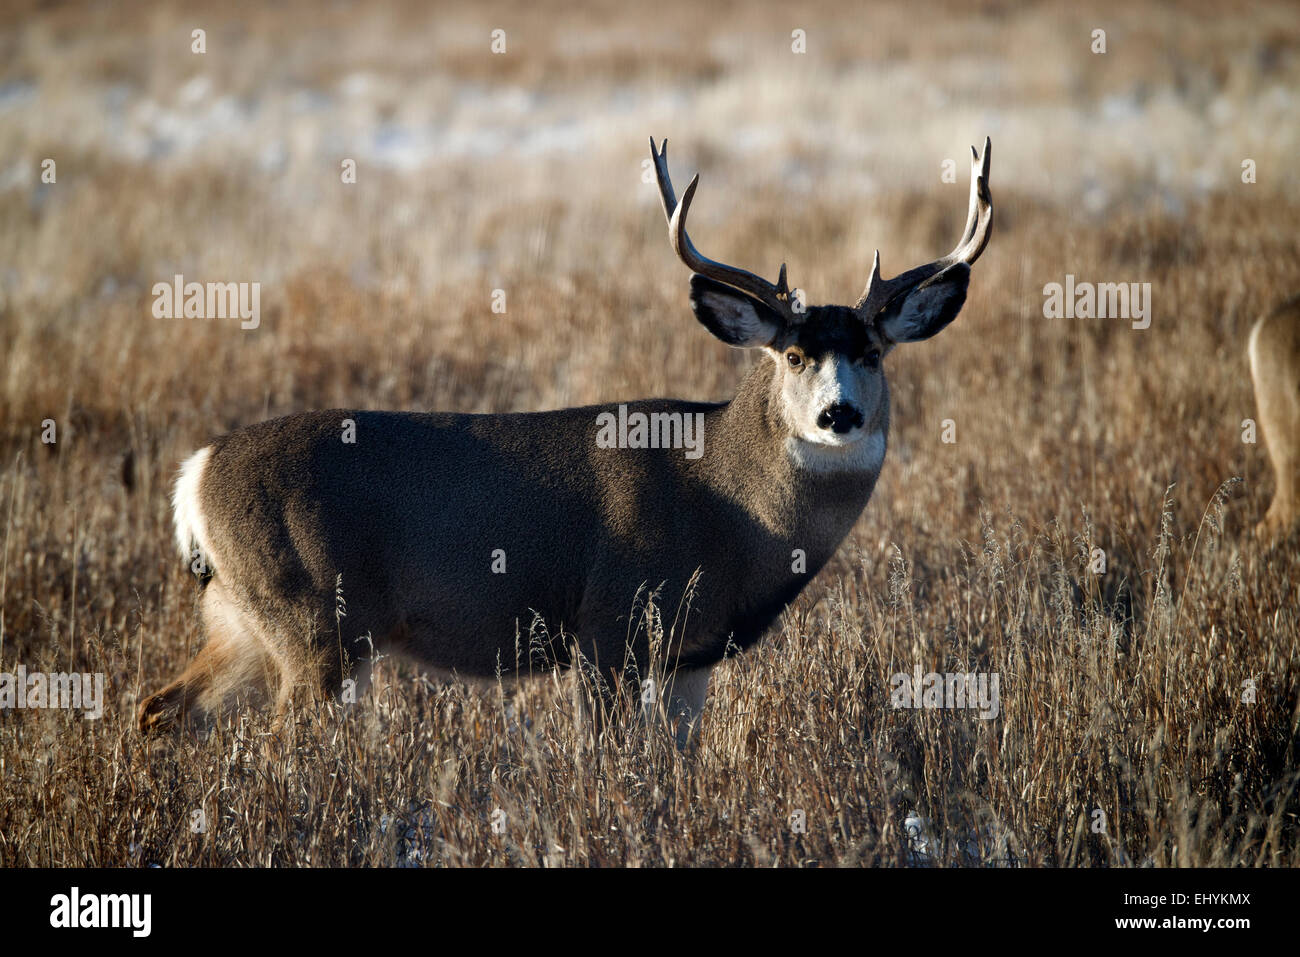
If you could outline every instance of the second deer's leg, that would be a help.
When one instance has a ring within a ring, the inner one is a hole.
[[[1264,519],[1257,527],[1257,533],[1267,541],[1285,535],[1300,516],[1300,332],[1297,328],[1300,317],[1284,312],[1260,321],[1253,330],[1249,350],[1259,426],[1274,471],[1275,487],[1274,497]]]

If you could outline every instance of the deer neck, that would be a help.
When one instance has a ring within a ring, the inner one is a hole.
[[[765,356],[748,372],[732,401],[719,407],[705,427],[715,455],[704,455],[707,483],[754,515],[771,534],[792,540],[806,540],[810,546],[825,540],[832,552],[866,506],[878,477],[888,425],[887,405],[880,420],[878,438],[869,435],[863,442],[875,442],[868,467],[843,470],[811,468],[792,452],[788,429],[781,414],[773,360]]]

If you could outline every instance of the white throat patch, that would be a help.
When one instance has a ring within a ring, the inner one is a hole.
[[[864,435],[857,441],[849,445],[832,445],[814,442],[794,436],[788,436],[785,441],[786,452],[796,467],[819,473],[840,472],[867,472],[878,474],[883,464],[886,450],[886,437],[884,431],[876,431]]]

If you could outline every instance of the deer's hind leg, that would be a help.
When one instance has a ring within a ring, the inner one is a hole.
[[[261,595],[270,652],[275,657],[282,676],[274,704],[277,720],[284,723],[297,705],[308,709],[326,700],[355,705],[370,690],[374,661],[391,651],[394,637],[402,631],[382,602],[367,601],[367,588],[357,588],[344,607],[334,592],[315,587],[289,593],[289,589]]]
[[[142,702],[138,714],[139,729],[146,734],[157,733],[188,724],[202,727],[244,692],[256,700],[264,700],[276,686],[284,684],[282,669],[268,644],[262,624],[237,602],[218,578],[213,578],[205,588],[201,601],[201,616],[207,641],[180,677]]]

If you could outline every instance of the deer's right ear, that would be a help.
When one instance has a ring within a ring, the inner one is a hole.
[[[714,335],[727,344],[738,347],[763,347],[774,341],[783,327],[783,318],[768,306],[729,286],[695,273],[690,280],[691,304],[697,318]]]

